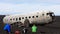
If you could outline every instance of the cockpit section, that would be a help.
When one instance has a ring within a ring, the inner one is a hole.
[[[49,15],[52,19],[53,21],[55,17],[55,14],[53,12],[50,12],[46,14]]]

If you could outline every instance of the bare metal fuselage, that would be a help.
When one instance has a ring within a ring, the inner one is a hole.
[[[30,22],[30,24],[35,23],[39,23],[40,24],[44,23],[48,23],[52,21],[52,17],[49,15],[46,14],[50,12],[48,11],[44,12],[37,12],[25,14],[23,14],[11,15],[4,17],[3,22],[6,23],[7,23],[11,24],[17,22],[22,22],[24,25],[25,18],[27,17],[27,18]],[[20,17],[21,20],[19,20]],[[34,15],[34,19],[33,17]],[[17,17],[17,21],[16,19]],[[24,19],[22,19],[23,17]],[[29,17],[30,17],[30,18],[29,19]]]

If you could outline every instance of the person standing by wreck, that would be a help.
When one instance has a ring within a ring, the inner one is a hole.
[[[8,34],[10,34],[10,30],[11,30],[10,24],[6,24],[4,27],[4,31]]]
[[[37,31],[37,26],[34,24],[32,27],[32,33],[35,34]]]

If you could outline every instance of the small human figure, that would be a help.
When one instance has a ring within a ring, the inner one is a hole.
[[[4,27],[4,32],[5,30],[7,34],[10,34],[10,30],[11,30],[10,24],[6,24]]]
[[[32,33],[36,33],[37,31],[37,27],[38,26],[34,25],[32,27]]]
[[[30,21],[26,18],[24,22],[24,26],[27,27],[29,27]]]
[[[27,28],[23,28],[23,33],[26,34],[27,32]]]

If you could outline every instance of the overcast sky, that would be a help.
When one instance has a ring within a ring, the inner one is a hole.
[[[49,10],[54,12],[56,16],[57,15],[60,15],[60,0],[0,0],[0,15],[6,15],[15,14],[19,14],[23,13],[32,12],[33,11],[34,12],[40,10]]]

